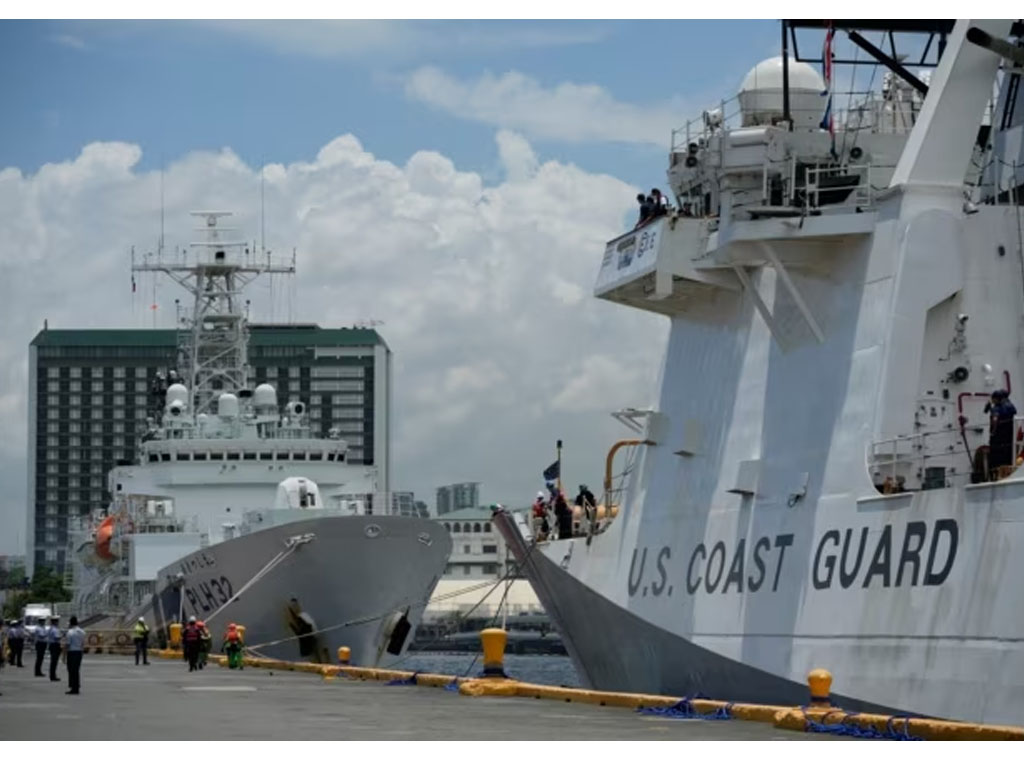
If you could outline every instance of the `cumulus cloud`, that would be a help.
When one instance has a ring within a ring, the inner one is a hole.
[[[405,80],[405,90],[408,97],[462,118],[523,132],[531,137],[572,142],[617,141],[668,147],[672,128],[682,122],[687,112],[679,105],[666,102],[647,105],[633,104],[616,100],[607,90],[599,85],[564,82],[548,88],[533,78],[513,70],[498,76],[488,72],[473,80],[460,80],[433,66],[426,66],[413,71]]]
[[[373,157],[354,136],[341,136],[324,147],[312,161],[264,167],[267,244],[282,256],[296,246],[298,273],[289,289],[262,280],[249,289],[254,321],[312,321],[333,328],[371,317],[385,322],[378,329],[394,352],[394,467],[397,488],[411,489],[433,506],[433,487],[452,481],[481,480],[488,497],[515,505],[531,498],[557,438],[565,439],[566,480],[598,484],[605,449],[622,431],[606,414],[622,406],[648,406],[667,327],[662,319],[590,297],[605,242],[631,217],[633,189],[620,180],[554,161],[541,162],[523,137],[503,131],[496,141],[508,177],[492,186],[435,152],[418,152],[401,166]],[[7,491],[6,532],[12,519],[24,528],[28,343],[47,320],[51,328],[173,326],[175,298],[187,299],[171,281],[138,278],[138,294],[130,292],[130,246],[138,253],[155,248],[160,222],[160,173],[138,171],[141,148],[130,143],[88,144],[73,161],[47,164],[30,174],[11,167],[0,172],[0,263],[4,332],[0,340],[0,483]],[[244,238],[258,237],[260,172],[228,150],[184,155],[166,168],[163,180],[167,247],[192,240],[190,209],[235,210],[234,224]],[[3,535],[0,550],[16,548]]]

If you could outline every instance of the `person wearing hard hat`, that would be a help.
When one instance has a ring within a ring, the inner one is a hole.
[[[198,620],[197,625],[200,632],[199,667],[202,670],[206,665],[212,644],[212,637],[204,621]]]
[[[548,538],[550,531],[550,526],[548,518],[549,506],[545,498],[545,495],[542,491],[537,493],[535,501],[532,507],[532,518],[534,534],[538,541],[543,541]]]
[[[243,668],[243,647],[241,635],[235,623],[229,623],[223,639],[222,652],[226,654],[229,662],[229,668],[234,669],[239,669]]]
[[[135,663],[138,666],[140,662],[140,656],[144,665],[148,665],[148,642],[150,629],[142,617],[140,615],[134,627]]]
[[[201,633],[197,625],[196,618],[193,614],[189,619],[188,623],[182,632],[182,640],[185,659],[188,663],[190,672],[198,669],[198,662],[201,637]]]

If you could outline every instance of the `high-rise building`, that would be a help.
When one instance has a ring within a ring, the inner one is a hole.
[[[479,503],[479,482],[466,482],[437,488],[437,506],[436,511],[439,516],[458,510],[477,507]]]
[[[64,572],[69,522],[109,503],[106,475],[118,462],[134,462],[139,438],[145,431],[147,418],[164,403],[153,401],[152,385],[157,376],[177,368],[177,335],[175,330],[56,330],[44,328],[30,343],[29,361],[27,573],[31,574],[38,562]],[[313,324],[291,325],[254,325],[250,327],[249,380],[253,385],[265,382],[275,385],[281,407],[296,399],[307,404],[310,424],[319,435],[335,428],[349,444],[348,460],[377,467],[379,490],[389,491],[391,371],[391,353],[383,339],[372,329],[325,329]]]

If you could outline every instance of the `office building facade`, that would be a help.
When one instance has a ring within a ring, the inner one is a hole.
[[[439,487],[436,491],[436,512],[439,517],[457,510],[479,507],[479,482],[465,482],[462,483]]]
[[[155,378],[177,368],[177,335],[175,330],[56,330],[45,328],[30,342],[29,362],[27,571],[31,574],[38,562],[65,572],[69,525],[94,510],[105,508],[111,499],[106,482],[107,473],[119,462],[133,463],[146,420],[164,406],[151,392]],[[379,490],[389,491],[390,448],[391,353],[381,336],[372,329],[327,329],[314,325],[250,325],[249,382],[274,384],[282,408],[293,399],[306,403],[313,434],[324,435],[334,427],[349,444],[348,460],[377,467]]]

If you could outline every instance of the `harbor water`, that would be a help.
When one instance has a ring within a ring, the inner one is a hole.
[[[579,682],[571,661],[567,655],[520,655],[506,654],[504,661],[505,672],[510,677],[526,682],[574,687],[578,686]],[[474,676],[480,675],[482,671],[482,655],[470,653],[443,653],[426,651],[407,654],[398,661],[388,666],[398,669],[429,673]]]

